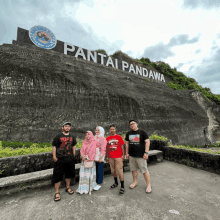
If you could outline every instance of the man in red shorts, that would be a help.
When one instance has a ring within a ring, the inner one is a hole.
[[[124,186],[124,177],[123,170],[124,150],[124,142],[121,136],[116,134],[116,127],[113,125],[111,125],[109,130],[110,134],[111,135],[106,138],[107,144],[106,150],[107,154],[107,161],[109,161],[110,166],[112,175],[113,175],[115,183],[110,187],[112,189],[118,186],[117,174],[119,177],[121,183],[121,187],[119,193],[120,195],[124,194],[125,191]]]

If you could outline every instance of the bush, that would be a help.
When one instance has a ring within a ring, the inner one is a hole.
[[[100,53],[105,55],[108,56],[107,52],[103,49],[99,49],[94,51],[98,53],[96,54]]]
[[[77,138],[77,141],[76,148],[81,148],[82,146],[82,144],[83,140]]]
[[[190,145],[175,145],[173,146],[169,144],[170,147],[180,148],[185,149],[189,149],[190,150],[202,152],[209,153],[220,154],[220,151],[215,151],[213,152],[209,149],[206,150],[202,149],[198,149],[205,146],[194,147],[196,146]]]
[[[23,147],[23,142],[19,141],[17,142],[13,141],[15,142],[9,141],[11,142],[3,141],[2,140],[1,145],[4,149],[5,148],[10,147],[16,149],[14,148],[18,148]]]
[[[33,145],[27,148],[23,147],[25,148],[17,147],[19,148],[4,147],[6,148],[0,147],[0,158],[8,157],[12,157],[17,156],[31,154],[35,154],[48,152],[52,152],[52,146],[49,147],[49,146],[40,147],[39,145],[33,144]],[[29,143],[28,146],[30,145]]]
[[[167,140],[167,138],[163,136],[160,136],[156,134],[154,134],[150,136],[149,139],[162,140]]]

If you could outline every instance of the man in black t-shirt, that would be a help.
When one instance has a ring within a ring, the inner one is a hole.
[[[133,183],[130,185],[130,189],[136,188],[137,184],[138,167],[143,174],[147,184],[146,193],[151,193],[152,191],[151,185],[150,182],[150,174],[147,167],[147,162],[150,144],[149,138],[146,132],[138,129],[138,125],[135,120],[130,120],[129,122],[131,130],[126,135],[126,139],[125,137],[126,143],[125,142],[126,148],[126,155],[127,159],[129,157],[129,165],[130,169],[132,172],[133,179]],[[129,150],[129,156],[128,154],[128,148]]]
[[[70,188],[70,179],[75,177],[75,163],[74,159],[75,153],[76,138],[70,133],[69,132],[71,128],[71,123],[69,122],[65,122],[62,126],[62,128],[63,132],[56,135],[52,143],[52,151],[54,163],[53,177],[52,180],[55,186],[55,194],[54,198],[55,202],[60,200],[60,195],[59,191],[60,183],[61,182],[63,178],[63,174],[65,173],[66,186],[66,192],[73,195],[74,191]]]

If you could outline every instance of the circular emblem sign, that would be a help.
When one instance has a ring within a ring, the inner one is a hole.
[[[55,47],[57,42],[55,36],[52,31],[51,32],[48,28],[41,26],[35,26],[31,28],[29,32],[29,36],[32,42],[37,46],[41,48],[47,49],[51,49]]]

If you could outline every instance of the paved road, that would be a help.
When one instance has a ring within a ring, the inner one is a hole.
[[[108,189],[113,182],[112,176],[105,176],[103,185],[100,191],[96,192],[92,192],[92,195],[85,195],[81,196],[77,194],[72,195],[68,195],[63,187],[60,191],[61,193],[61,202],[53,202],[54,188],[38,190],[31,190],[11,195],[7,195],[0,198],[0,219],[3,220],[50,220],[48,219],[56,220],[60,219],[65,220],[75,219],[84,220],[102,219],[107,220],[129,219],[168,220],[176,219],[199,220],[207,219],[212,220],[220,219],[220,175],[215,174],[167,161],[148,166],[151,174],[151,179],[153,190],[152,194],[145,194],[145,183],[142,175],[138,175],[138,186],[131,191],[128,187],[132,180],[131,172],[125,172],[125,183],[126,191],[123,196],[118,196],[119,187],[112,190]],[[168,210],[176,210],[180,214],[170,213]],[[78,183],[72,187],[76,191]]]

